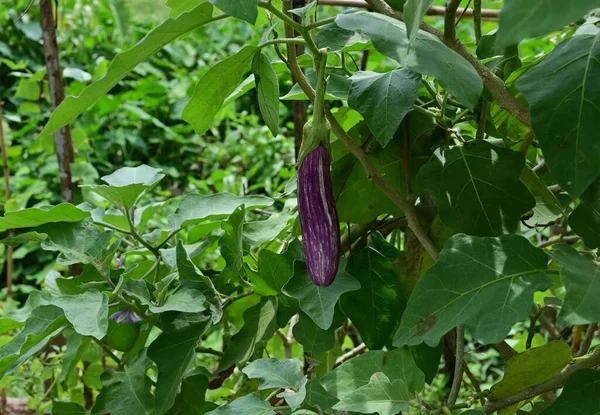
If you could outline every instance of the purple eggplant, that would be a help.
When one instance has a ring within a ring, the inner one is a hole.
[[[323,145],[319,145],[304,157],[300,166],[298,176],[298,207],[303,239],[304,251],[308,270],[312,280],[317,286],[328,286],[332,284],[335,278],[340,258],[340,229],[331,182],[330,163],[330,154]]]

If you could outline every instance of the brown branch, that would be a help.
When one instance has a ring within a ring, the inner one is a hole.
[[[365,352],[367,349],[366,345],[363,343],[348,352],[337,358],[333,367],[334,368],[338,367],[346,361]]]
[[[504,82],[467,50],[465,46],[459,41],[445,42],[444,33],[425,23],[421,23],[420,28],[421,29],[436,36],[449,47],[467,60],[475,69],[482,79],[485,86],[496,100],[499,106],[506,110],[517,119],[527,126],[531,126],[530,114],[528,108],[515,98],[507,89]],[[403,14],[400,12],[391,8],[384,0],[367,0],[374,11],[388,16],[403,21]]]
[[[482,0],[474,0],[473,15],[474,24],[474,28],[476,44],[480,44],[479,43],[482,37]]]
[[[585,336],[575,357],[579,357],[585,355],[588,351],[595,336],[595,333],[598,328],[598,323],[593,323],[595,324],[590,324],[587,329]]]
[[[456,40],[456,15],[458,7],[462,0],[450,0],[447,4],[446,8],[444,28],[444,38],[447,43],[452,42]]]
[[[5,187],[5,204],[11,198],[10,179],[10,171],[8,161],[3,125],[3,102],[0,100],[0,147],[2,154],[3,168]],[[6,269],[6,285],[7,291],[6,295],[7,301],[12,298],[13,266],[13,258],[14,246],[7,246]],[[15,230],[9,228],[8,233],[9,237],[13,235]]]
[[[543,248],[556,244],[562,243],[566,243],[568,244],[578,242],[581,238],[577,235],[569,235],[567,236],[566,236],[555,238],[550,239],[541,243],[537,245],[537,248]]]
[[[512,357],[518,353],[505,341],[504,341],[497,343],[493,344],[493,346],[503,358],[508,359]]]
[[[598,349],[586,358],[581,358],[574,360],[554,378],[542,383],[528,388],[518,393],[502,399],[496,400],[489,400],[484,407],[484,411],[488,414],[490,414],[519,402],[527,400],[547,392],[561,388],[564,384],[570,375],[579,370],[586,368],[592,368],[600,365],[600,349]]]
[[[460,389],[462,382],[463,377],[464,349],[464,327],[461,325],[459,325],[456,332],[455,353],[455,369],[453,377],[452,386],[449,396],[447,400],[447,406],[452,407],[455,405]]]
[[[369,9],[369,5],[366,1],[360,0],[318,0],[318,5],[328,5],[346,7],[351,7]],[[481,19],[488,21],[497,21],[498,19],[500,10],[494,9],[481,9]],[[426,13],[429,16],[444,16],[446,11],[445,7],[435,6],[430,6]],[[474,9],[468,8],[458,8],[456,12],[466,18],[474,18]]]

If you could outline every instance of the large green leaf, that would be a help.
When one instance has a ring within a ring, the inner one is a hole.
[[[33,231],[29,232],[25,232],[15,236],[10,236],[4,239],[0,240],[0,243],[10,246],[16,247],[23,243],[32,242],[40,242],[44,241],[47,237],[47,235],[43,234]]]
[[[67,380],[68,376],[72,373],[83,354],[85,348],[89,345],[91,340],[89,337],[85,337],[75,332],[70,335],[67,339],[66,350],[62,363],[60,374],[60,382],[63,383]]]
[[[53,113],[40,135],[50,134],[66,125],[105,95],[121,80],[127,75],[141,62],[178,37],[198,27],[211,21],[213,8],[210,3],[202,3],[186,13],[180,15],[174,19],[169,19],[153,29],[141,40],[131,48],[116,55],[106,71],[105,75],[85,88],[79,96],[68,96]]]
[[[491,388],[491,396],[496,400],[515,394],[532,386],[545,382],[553,377],[572,361],[571,351],[569,346],[565,342],[559,341],[553,341],[540,347],[533,348],[518,354],[507,360],[503,379]]]
[[[381,73],[366,71],[358,72],[350,78],[352,82],[348,98],[348,105],[360,113],[365,119],[371,131],[384,148],[391,141],[400,124],[415,102],[419,91],[421,76],[407,69],[402,69]]]
[[[243,233],[244,241],[251,246],[258,246],[264,242],[273,240],[287,227],[289,222],[294,217],[281,212],[280,214],[270,216],[267,220],[261,221],[255,221],[243,224]]]
[[[87,415],[90,413],[86,409],[79,405],[75,403],[71,402],[56,402],[52,408],[52,415]]]
[[[255,81],[257,92],[257,98],[262,117],[272,134],[276,136],[278,132],[279,124],[279,82],[270,60],[265,54],[259,52],[255,54],[252,63],[252,71],[255,77]]]
[[[222,256],[227,264],[225,268],[220,275],[225,282],[236,281],[242,276],[244,266],[243,255],[243,239],[242,234],[244,223],[245,211],[244,206],[240,206],[232,213],[228,220],[222,222],[223,235],[219,241],[219,248]]]
[[[0,219],[0,230],[23,228],[35,227],[49,223],[64,222],[78,222],[90,216],[90,214],[79,209],[72,204],[62,203],[54,207],[32,208],[24,209],[10,212],[6,212],[5,216]]]
[[[424,376],[420,369],[416,366],[409,351],[405,349],[398,349],[387,352],[381,351],[369,351],[364,354],[348,360],[338,367],[321,378],[321,384],[327,392],[341,400],[352,394],[356,390],[369,384],[373,375],[378,372],[382,373],[389,379],[398,379],[403,381],[410,392],[414,394],[420,392],[424,387]]]
[[[307,381],[307,387],[306,404],[314,407],[317,405],[322,409],[324,413],[328,413],[332,412],[328,409],[336,404],[339,400],[328,393],[323,387],[320,383],[320,378],[313,377]]]
[[[293,327],[293,339],[302,345],[305,353],[309,352],[316,356],[333,348],[335,344],[335,327],[331,327],[327,330],[322,329],[314,323],[312,319],[300,311],[299,320]]]
[[[154,397],[151,393],[152,382],[146,375],[147,370],[151,365],[151,361],[147,358],[145,350],[133,363],[127,366],[124,371],[120,372],[109,370],[105,371],[101,376],[102,388],[93,407],[91,408],[90,415],[117,414],[155,415],[155,402]]]
[[[561,325],[570,325],[594,323],[600,321],[600,303],[598,299],[600,295],[600,267],[591,254],[581,254],[573,248],[567,245],[562,244],[553,246],[549,252],[553,259],[562,267],[560,276],[566,290],[564,301],[556,322]]]
[[[237,208],[243,204],[249,210],[256,208],[269,206],[273,204],[274,200],[264,196],[258,195],[239,196],[224,192],[210,195],[190,194],[183,198],[175,213],[169,216],[169,224],[172,229],[177,229],[188,226],[197,224],[207,219],[223,218],[232,214]]]
[[[175,399],[174,404],[166,414],[169,415],[204,415],[210,407],[210,403],[206,403],[205,396],[208,385],[208,377],[203,374],[195,374],[183,378],[180,392],[177,395]]]
[[[254,55],[259,49],[255,46],[246,46],[234,55],[220,62],[215,65],[205,73],[196,86],[193,96],[184,109],[182,115],[184,120],[193,126],[197,134],[202,134],[208,130],[212,121],[222,106],[225,100],[236,88],[240,84],[242,76],[245,72]]]
[[[581,196],[581,204],[573,211],[569,217],[568,224],[576,233],[582,237],[586,247],[594,249],[600,247],[600,179],[597,179]]]
[[[494,146],[481,140],[462,146],[445,147],[437,149],[431,159],[419,172],[417,178],[419,185],[431,194],[439,209],[440,218],[444,224],[464,233],[481,236],[494,236],[517,231],[520,216],[535,206],[535,200],[519,178],[525,164],[525,159],[521,154],[505,148]]]
[[[363,341],[370,350],[383,348],[391,336],[394,329],[399,321],[406,304],[406,299],[403,294],[391,262],[375,249],[366,246],[350,256],[346,271],[360,282],[360,289],[343,295],[340,301],[341,308],[357,328]]]
[[[368,384],[360,387],[342,398],[332,409],[343,411],[352,411],[366,414],[370,414],[375,412],[381,415],[395,415],[402,411],[410,411],[409,402],[411,397],[404,381],[400,379],[394,379],[393,384],[390,380],[383,372],[377,372],[372,375]]]
[[[162,305],[158,306],[150,304],[150,310],[154,313],[161,313],[169,311],[176,311],[188,313],[198,313],[207,309],[208,307],[205,296],[199,291],[193,288],[184,286],[179,288],[176,292],[168,294]]]
[[[405,21],[406,25],[406,29],[408,33],[409,42],[412,42],[417,35],[421,21],[425,15],[426,12],[433,2],[433,0],[407,0],[403,7]]]
[[[596,35],[578,35],[564,41],[555,48],[544,61],[536,65],[517,81],[517,87],[523,94],[531,107],[532,127],[539,141],[547,164],[554,178],[573,197],[579,197],[593,181],[600,176],[600,142],[597,138],[597,132],[600,127],[600,97],[597,80],[600,76],[600,32]]]
[[[557,400],[541,413],[541,415],[592,414],[597,415],[600,411],[600,399],[597,398],[600,394],[600,371],[591,369],[584,369],[574,373],[568,378],[562,393]]]
[[[52,299],[52,304],[62,309],[66,318],[70,322],[77,333],[86,336],[91,336],[100,341],[106,335],[108,327],[108,299],[107,295],[96,290],[92,290],[78,295],[63,295]]]
[[[316,41],[319,48],[329,48],[331,52],[340,52],[361,51],[367,49],[369,46],[369,39],[361,33],[340,28],[334,24],[333,24],[322,27],[321,29],[316,35]]]
[[[156,414],[163,414],[172,407],[183,376],[195,354],[195,348],[201,336],[206,330],[211,322],[210,316],[199,314],[175,313],[169,313],[162,316],[162,333],[150,346],[148,350],[148,357],[155,362],[158,368],[158,378],[156,383],[155,400]]]
[[[305,399],[307,378],[303,374],[301,368],[301,362],[297,359],[284,359],[280,360],[272,358],[268,359],[259,359],[254,361],[243,369],[243,373],[251,379],[255,378],[259,380],[259,390],[276,388],[286,390],[276,396],[284,398],[293,411],[299,407]]]
[[[131,209],[142,195],[165,176],[159,172],[162,170],[143,165],[134,168],[130,167],[124,167],[107,176],[103,176],[102,179],[108,185],[85,185],[79,186],[89,188],[114,204],[127,210]]]
[[[418,31],[414,39],[414,44],[410,46],[406,27],[404,23],[390,17],[376,13],[362,11],[357,13],[337,15],[335,22],[339,26],[347,30],[360,31],[369,37],[379,52],[397,61],[406,68],[416,72],[435,77],[443,87],[469,108],[474,108],[478,101],[483,89],[482,80],[474,69],[466,60],[443,44],[437,37],[422,31]]]
[[[258,272],[251,274],[251,279],[257,293],[261,295],[275,295],[280,293],[285,284],[289,281],[293,274],[294,269],[293,264],[295,260],[304,259],[301,257],[297,257],[294,249],[289,248],[286,252],[279,254],[265,249],[261,250],[258,256]]]
[[[220,370],[225,370],[235,363],[245,363],[253,354],[256,344],[261,341],[268,340],[277,329],[277,323],[276,319],[277,309],[277,300],[273,297],[262,297],[260,303],[250,308],[244,312],[244,325],[239,332],[232,337],[222,358],[219,366]]]
[[[254,24],[258,16],[258,0],[209,0],[211,3],[224,12],[232,16],[248,22]]]
[[[274,409],[269,403],[264,401],[254,393],[252,393],[235,400],[230,404],[224,405],[212,411],[207,413],[207,415],[275,415]]]
[[[499,19],[499,38],[503,45],[515,44],[525,37],[534,37],[546,34],[552,31],[560,29],[581,18],[592,9],[600,6],[600,0],[572,0],[568,1],[558,0],[530,0],[525,2],[518,0],[505,0]]]
[[[353,277],[345,272],[346,262],[346,258],[341,257],[339,267],[334,281],[330,286],[324,287],[315,285],[312,281],[304,263],[298,261],[294,263],[294,275],[284,287],[284,293],[298,301],[301,309],[322,329],[327,330],[332,325],[335,310],[335,306],[340,296],[347,292],[358,290],[361,284]]]
[[[483,238],[458,234],[449,239],[441,253],[439,261],[425,273],[417,283],[410,297],[394,340],[394,346],[415,345],[424,341],[431,346],[436,345],[442,336],[453,328],[462,324],[471,330],[474,339],[483,344],[495,343],[504,339],[509,332],[513,323],[528,317],[535,291],[544,291],[552,285],[552,281],[544,275],[547,268],[547,257],[543,250],[534,247],[524,236],[506,235],[496,238]]]

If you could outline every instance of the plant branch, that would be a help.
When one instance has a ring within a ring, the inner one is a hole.
[[[199,346],[198,345],[195,349],[195,352],[198,353],[209,354],[217,356],[223,356],[224,353],[220,351],[210,348]]]
[[[598,328],[598,324],[594,323],[589,325],[586,332],[585,336],[576,355],[578,357],[585,355],[588,351],[595,336],[595,333]]]
[[[575,359],[555,377],[545,382],[528,388],[508,397],[497,400],[489,400],[484,407],[484,411],[488,414],[490,414],[519,402],[527,400],[553,390],[563,387],[568,377],[575,372],[585,368],[592,368],[600,365],[600,349],[597,349],[587,357]]]
[[[296,45],[297,44],[305,45],[306,43],[307,42],[303,39],[295,38],[276,38],[278,39],[273,39],[265,42],[261,44],[260,45],[261,48],[273,45],[280,44]]]
[[[336,359],[333,369],[339,366],[348,360],[365,352],[367,349],[366,345],[363,343],[346,353]]]
[[[537,245],[537,248],[544,248],[555,244],[562,243],[574,243],[579,241],[580,237],[577,235],[567,235],[569,236],[565,236],[557,238],[550,239],[541,243]]]
[[[125,209],[125,215],[127,219],[130,229],[131,234],[137,241],[151,252],[156,258],[160,258],[161,254],[158,248],[153,246],[146,241],[136,230],[133,221],[130,209]]]
[[[232,297],[228,297],[222,305],[222,308],[226,308],[228,306],[232,303],[240,299],[251,295],[254,294],[254,290],[251,290],[243,292],[242,293]]]
[[[452,42],[456,40],[456,12],[462,0],[450,0],[447,4],[446,8],[444,28],[444,38],[447,43]]]
[[[455,355],[456,359],[455,364],[455,369],[451,391],[449,396],[447,400],[447,406],[452,407],[455,405],[460,389],[462,382],[463,375],[464,351],[464,327],[460,324],[457,329],[456,340],[456,351]]]
[[[473,6],[473,12],[474,28],[476,44],[478,44],[482,37],[482,0],[474,0]]]

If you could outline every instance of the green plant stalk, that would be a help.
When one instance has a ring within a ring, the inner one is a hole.
[[[265,42],[259,45],[260,48],[262,48],[273,45],[282,44],[292,45],[297,44],[306,45],[306,41],[304,39],[294,38],[276,38],[278,39],[273,39]]]
[[[159,249],[153,246],[143,239],[143,237],[136,232],[135,226],[132,219],[130,210],[126,210],[125,215],[131,230],[131,234],[137,241],[151,252],[159,260],[161,256]]]

